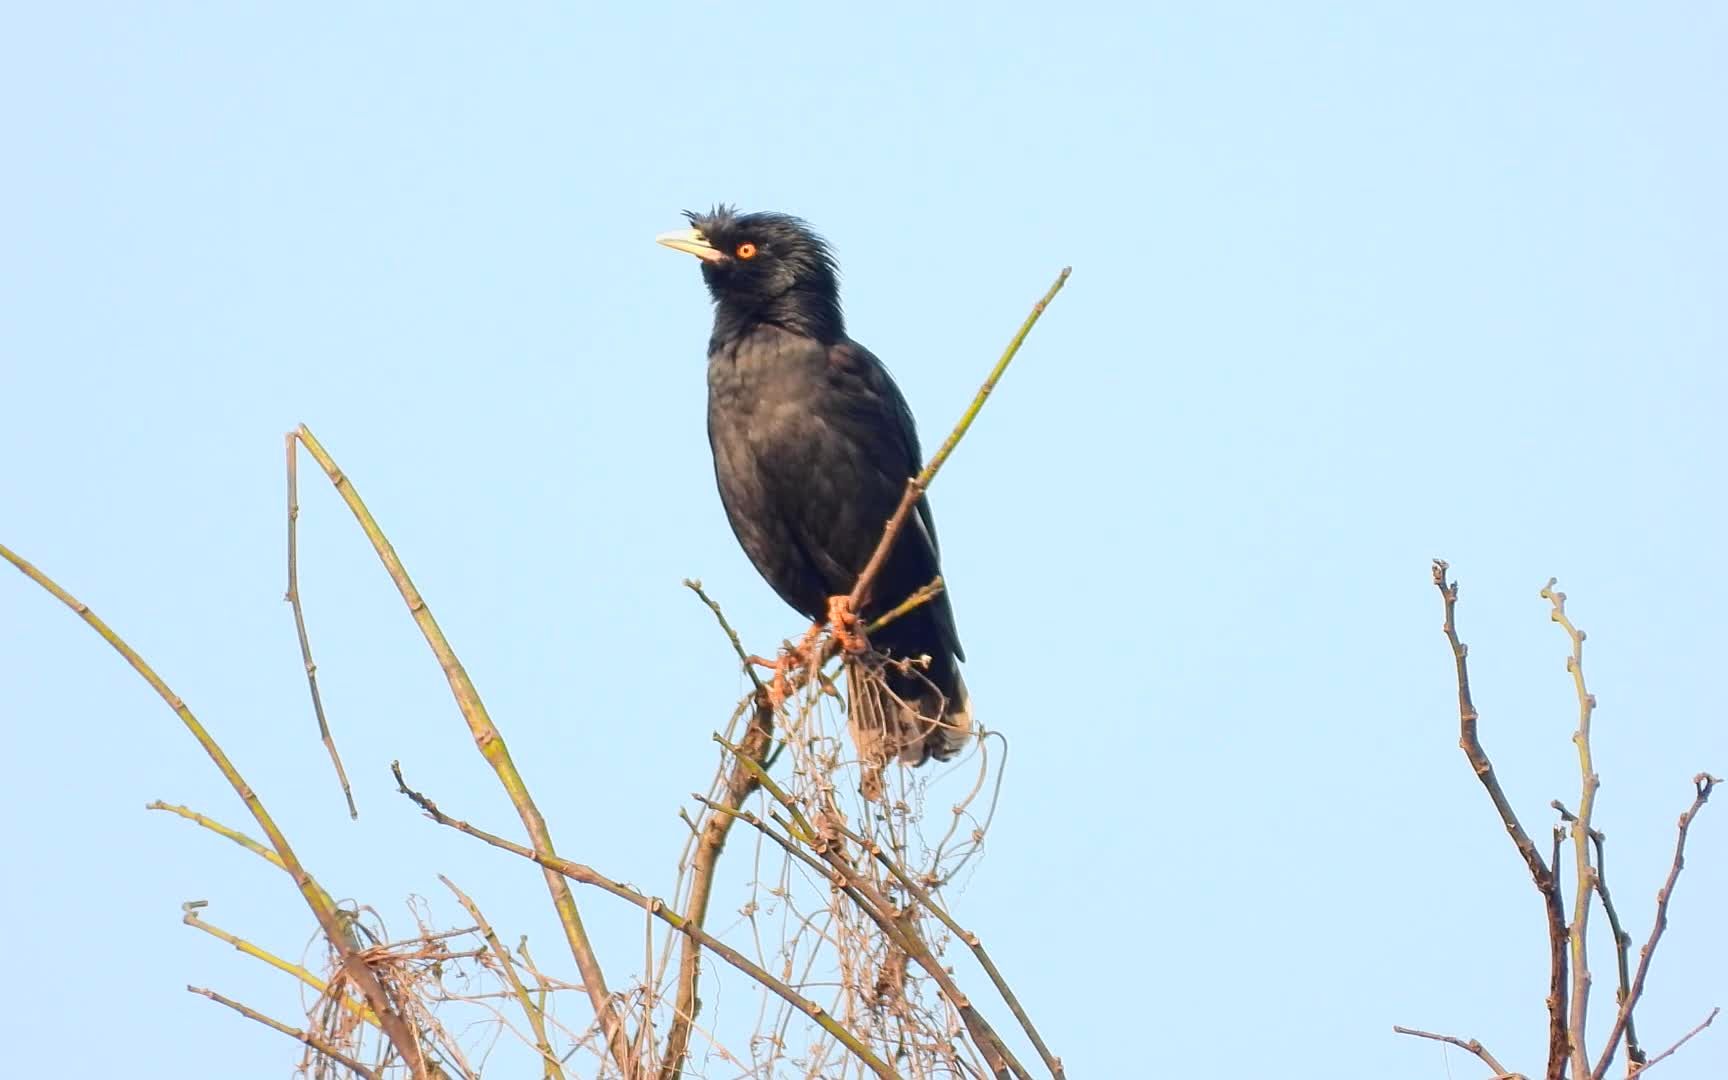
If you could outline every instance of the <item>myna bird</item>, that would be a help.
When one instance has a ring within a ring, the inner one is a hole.
[[[914,419],[904,397],[879,359],[845,333],[836,262],[830,248],[804,221],[779,213],[739,213],[723,205],[706,214],[685,212],[692,228],[660,235],[658,243],[696,256],[716,309],[708,350],[708,430],[719,494],[734,533],[752,563],[784,601],[818,624],[837,614],[864,624],[896,606],[940,574],[937,532],[927,499],[919,499],[859,611],[834,603],[851,592],[922,460]],[[881,764],[893,757],[913,766],[954,756],[971,732],[970,705],[958,664],[964,657],[946,589],[940,594],[869,636],[874,655],[848,658],[848,715],[864,766],[866,796],[879,797]]]

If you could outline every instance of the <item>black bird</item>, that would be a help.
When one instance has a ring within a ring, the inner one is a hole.
[[[922,460],[914,419],[904,397],[878,358],[845,334],[836,263],[829,246],[802,220],[779,213],[740,213],[721,205],[708,214],[685,212],[692,228],[660,235],[658,243],[696,256],[717,310],[708,348],[708,429],[719,493],[734,533],[753,564],[784,601],[819,623],[830,613],[830,598],[850,593]],[[871,644],[885,658],[874,664],[856,658],[849,667],[849,715],[865,768],[865,788],[880,791],[880,765],[894,755],[910,765],[952,757],[971,733],[970,705],[957,663],[964,659],[947,592],[873,634]],[[936,530],[927,500],[921,499],[897,539],[859,615],[865,621],[892,608],[940,574]]]

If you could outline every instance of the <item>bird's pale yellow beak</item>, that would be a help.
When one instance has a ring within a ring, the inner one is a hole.
[[[655,239],[658,244],[693,255],[707,262],[717,262],[724,258],[724,254],[712,246],[699,230],[693,228],[660,233]]]

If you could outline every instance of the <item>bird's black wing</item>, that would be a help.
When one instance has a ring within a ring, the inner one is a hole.
[[[924,465],[914,418],[906,400],[884,366],[866,347],[848,340],[829,346],[827,371],[834,424],[851,441],[866,448],[870,474],[861,487],[856,528],[856,547],[848,562],[860,573],[880,540],[885,525],[902,498],[908,482]],[[895,544],[895,548],[873,590],[879,601],[872,606],[879,611],[893,606],[940,574],[940,551],[934,519],[927,497],[921,497]],[[947,591],[926,605],[942,644],[958,659],[964,659]]]
[[[825,618],[828,598],[849,592],[875,549],[909,479],[921,468],[921,456],[911,410],[883,366],[868,350],[850,341],[827,344],[776,327],[764,326],[745,336],[720,345],[710,354],[709,432],[719,490],[730,522],[748,557],[784,601],[813,619]],[[905,527],[872,591],[877,600],[865,611],[889,609],[940,573],[936,533],[926,500]],[[911,654],[945,650],[962,657],[950,605],[944,594],[889,631],[887,640]]]

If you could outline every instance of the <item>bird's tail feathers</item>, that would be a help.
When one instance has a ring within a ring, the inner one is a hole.
[[[877,656],[848,661],[848,722],[862,768],[861,793],[874,802],[883,798],[883,768],[890,759],[915,768],[931,758],[946,761],[959,752],[971,736],[973,727],[970,698],[963,680],[950,661],[940,675],[949,688],[946,693],[928,672],[907,661],[886,660]]]

